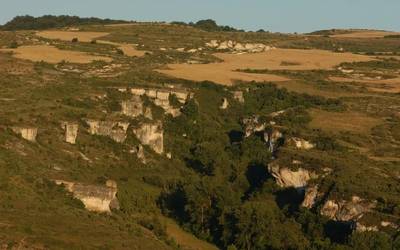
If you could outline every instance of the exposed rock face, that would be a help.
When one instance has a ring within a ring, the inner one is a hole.
[[[268,169],[270,173],[275,179],[278,185],[285,188],[293,187],[300,190],[304,189],[307,185],[307,183],[311,178],[315,178],[317,176],[313,173],[305,169],[301,168],[300,168],[296,171],[291,170],[286,167],[280,167],[278,164],[272,163],[268,165]]]
[[[36,142],[37,132],[38,134],[38,129],[33,127],[12,127],[12,131],[17,134],[18,134],[24,139],[32,142]]]
[[[275,129],[270,130],[272,131],[265,131],[264,134],[264,139],[268,146],[270,152],[272,153],[276,152],[276,151],[281,144],[283,144],[282,139],[283,141],[283,134],[279,131]]]
[[[144,111],[144,116],[149,119],[152,120],[153,118],[152,111],[150,107],[146,107]]]
[[[222,101],[222,105],[221,103],[220,109],[227,109],[229,107],[229,103],[227,99],[228,98],[223,98]]]
[[[140,96],[133,96],[131,100],[126,100],[121,102],[121,106],[122,110],[121,109],[122,114],[131,117],[137,117],[143,114],[143,103]]]
[[[302,203],[302,206],[310,209],[313,207],[314,207],[318,194],[318,186],[314,186],[310,187],[307,187],[305,191],[305,194],[304,199]]]
[[[147,145],[155,151],[156,153],[161,154],[164,152],[163,137],[163,130],[161,122],[156,122],[158,123],[143,123],[137,128],[133,128],[133,132],[142,144]]]
[[[127,130],[129,126],[129,123],[125,122],[100,121],[96,120],[87,120],[86,122],[89,126],[89,133],[93,135],[98,135],[107,136],[114,140],[115,141],[120,143],[124,142],[127,136]]]
[[[266,124],[262,122],[260,122],[259,116],[254,116],[252,117],[243,119],[242,122],[245,132],[245,137],[248,137],[254,133],[264,131],[266,127]]]
[[[293,144],[296,148],[300,149],[309,150],[315,147],[315,144],[312,143],[301,138],[294,137],[289,139],[289,142]]]
[[[362,217],[366,213],[370,211],[375,207],[375,203],[370,202],[362,199],[356,196],[353,196],[351,201],[344,201],[346,200],[339,201],[329,200],[325,203],[320,212],[322,215],[326,216],[331,219],[338,221],[356,221]]]
[[[117,186],[116,182],[110,180],[106,182],[106,186],[93,185],[89,185],[78,183],[71,182],[60,180],[56,180],[56,185],[64,185],[67,190],[72,193],[75,198],[81,200],[87,210],[97,212],[106,212],[110,213],[112,209],[118,209],[119,205],[118,200],[116,196],[117,192]]]
[[[131,91],[132,94],[138,96],[146,95],[148,97],[152,100],[154,104],[164,109],[164,110],[167,114],[171,114],[174,117],[181,115],[180,108],[174,108],[171,104],[169,100],[170,96],[173,95],[176,97],[179,102],[179,103],[184,104],[190,96],[189,92],[177,90],[161,89],[154,89],[136,88],[132,88]]]
[[[356,225],[356,231],[361,232],[375,232],[379,231],[378,227],[376,226],[368,226],[364,225],[361,223],[357,222]]]
[[[249,53],[256,53],[268,51],[275,48],[270,46],[259,43],[244,43],[244,44],[236,42],[231,40],[225,41],[220,42],[216,40],[212,40],[208,43],[206,43],[206,47],[213,48],[219,50],[229,50],[233,52],[240,53],[248,52]]]
[[[64,128],[65,134],[65,142],[72,144],[75,144],[78,133],[79,126],[78,123],[64,122],[62,122],[61,126],[63,130]]]
[[[232,94],[233,94],[233,98],[238,101],[238,102],[243,103],[245,102],[243,92],[241,91],[233,91]]]

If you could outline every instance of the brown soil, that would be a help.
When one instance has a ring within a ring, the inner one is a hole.
[[[72,41],[73,38],[77,38],[79,42],[91,42],[91,41],[104,36],[106,36],[110,33],[102,32],[82,32],[76,31],[78,32],[68,31],[40,31],[42,32],[37,32],[36,35],[37,35],[44,38],[55,40]]]
[[[102,61],[111,62],[112,60],[111,58],[103,56],[97,56],[82,52],[63,50],[61,50],[55,47],[46,45],[38,45],[36,46],[22,46],[15,49],[0,49],[0,52],[13,52],[13,56],[16,58],[28,60],[36,62],[44,61],[50,63],[59,63],[63,61],[74,63],[80,63],[84,64],[86,63],[90,63],[97,60]]]

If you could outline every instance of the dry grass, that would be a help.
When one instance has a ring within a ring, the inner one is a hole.
[[[400,35],[400,33],[398,32],[380,31],[371,31],[365,30],[367,31],[357,31],[350,33],[334,35],[331,37],[338,38],[381,38],[390,35]]]
[[[400,77],[398,78],[389,79],[375,80],[369,80],[357,79],[342,77],[330,77],[329,79],[336,82],[349,83],[354,82],[363,84],[368,89],[372,91],[379,92],[396,93],[400,93]]]
[[[276,49],[264,53],[248,54],[230,54],[218,53],[214,55],[223,60],[223,63],[199,64],[174,64],[168,65],[169,70],[158,70],[158,72],[166,74],[173,77],[186,79],[196,81],[203,81],[207,80],[226,85],[231,85],[236,80],[253,81],[269,81],[276,82],[287,81],[288,79],[284,77],[268,74],[252,74],[235,71],[239,69],[258,69],[281,70],[302,70],[325,69],[331,69],[335,66],[344,62],[369,61],[373,59],[372,57],[347,53],[334,53],[329,51],[317,50],[281,49]],[[291,61],[294,65],[287,65],[283,62]]]
[[[40,31],[42,32],[37,32],[36,35],[47,39],[55,40],[72,41],[73,38],[77,38],[79,41],[84,42],[91,42],[91,41],[101,37],[107,36],[110,33],[102,32],[86,32],[60,31]]]
[[[371,129],[376,126],[382,123],[382,121],[378,119],[367,116],[361,113],[353,112],[330,112],[316,109],[312,109],[310,112],[312,119],[309,125],[311,128],[315,128],[320,129],[327,132],[331,132],[335,133],[340,132],[350,132],[358,134],[366,134],[370,133]]]
[[[38,45],[36,46],[22,46],[15,49],[1,49],[0,51],[7,52],[13,52],[13,55],[15,58],[28,60],[36,62],[44,61],[50,63],[59,63],[63,61],[74,63],[79,63],[81,64],[90,63],[94,61],[103,61],[110,62],[113,60],[109,57],[101,56],[91,55],[87,53],[74,51],[62,50],[52,46],[44,45]]]
[[[112,45],[117,47],[123,51],[124,55],[134,57],[132,56],[140,57],[144,56],[146,52],[147,51],[141,51],[137,50],[135,45],[131,44],[124,44],[118,43],[102,40],[98,40],[97,43],[104,44]]]

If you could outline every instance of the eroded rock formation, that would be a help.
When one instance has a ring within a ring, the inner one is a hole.
[[[242,53],[240,52],[256,53],[268,51],[272,49],[274,49],[274,47],[259,43],[241,43],[234,41],[230,40],[221,42],[217,40],[212,40],[206,44],[207,47],[212,48],[219,50],[229,50],[233,52]]]
[[[318,176],[314,173],[302,168],[300,168],[296,171],[290,170],[289,168],[285,167],[281,167],[277,164],[276,163],[272,163],[268,165],[269,174],[270,173],[275,179],[277,184],[281,187],[288,188],[292,187],[297,189],[302,190],[306,187],[309,180]]]
[[[318,186],[310,186],[312,187],[307,187],[305,191],[304,199],[302,203],[302,206],[310,209],[313,208],[316,202],[318,195]]]
[[[221,103],[220,109],[224,109],[223,110],[228,108],[229,107],[229,103],[227,99],[228,98],[223,98],[222,101],[222,105]]]
[[[233,94],[233,98],[239,102],[242,103],[246,102],[245,101],[244,96],[242,91],[233,91],[232,94]]]
[[[75,198],[81,200],[87,210],[97,212],[106,212],[110,213],[112,209],[118,209],[119,205],[118,200],[116,196],[117,192],[117,185],[115,181],[108,180],[105,186],[95,185],[89,185],[60,180],[56,180],[56,185],[64,185],[67,191],[72,193]]]
[[[127,130],[129,126],[129,123],[125,122],[104,121],[94,120],[86,120],[86,122],[89,126],[89,133],[93,135],[98,135],[107,136],[109,137],[115,141],[120,143],[124,142],[127,136]]]
[[[308,141],[301,138],[293,137],[289,139],[289,143],[293,145],[298,149],[302,149],[307,150],[313,149],[315,146],[316,145]]]
[[[79,127],[78,123],[70,122],[62,122],[61,125],[62,128],[65,132],[65,142],[72,144],[74,144],[76,143],[76,139],[78,135],[78,131]]]
[[[125,100],[121,102],[121,113],[124,115],[131,117],[137,117],[144,114],[143,103],[140,96],[134,96],[129,100]]]
[[[17,134],[18,134],[24,139],[32,142],[36,142],[36,138],[38,133],[38,129],[33,127],[12,127],[12,131]]]
[[[139,125],[139,127],[133,129],[133,132],[142,144],[147,145],[157,153],[161,155],[164,151],[163,134],[163,129],[162,124],[161,122],[157,122],[155,123],[143,123]]]
[[[338,221],[356,221],[360,219],[364,214],[370,212],[376,205],[376,203],[364,200],[357,196],[353,196],[350,201],[343,200],[339,201],[331,200],[327,200],[323,206],[320,212],[323,215],[333,220]]]

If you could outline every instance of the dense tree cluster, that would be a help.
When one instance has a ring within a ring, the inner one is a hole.
[[[35,17],[26,15],[24,16],[18,16],[13,19],[2,26],[0,26],[1,30],[13,31],[14,30],[38,30],[54,28],[60,28],[70,26],[82,25],[101,24],[109,24],[125,22],[127,21],[95,18],[93,17],[87,18],[83,18],[76,16],[61,15],[61,16],[46,15],[41,17]]]
[[[235,28],[228,26],[222,26],[217,24],[216,21],[215,21],[211,19],[207,19],[205,20],[199,20],[199,21],[195,23],[191,22],[190,23],[180,22],[173,22],[173,24],[183,25],[187,25],[203,30],[211,32],[243,32],[243,30],[239,30]]]

